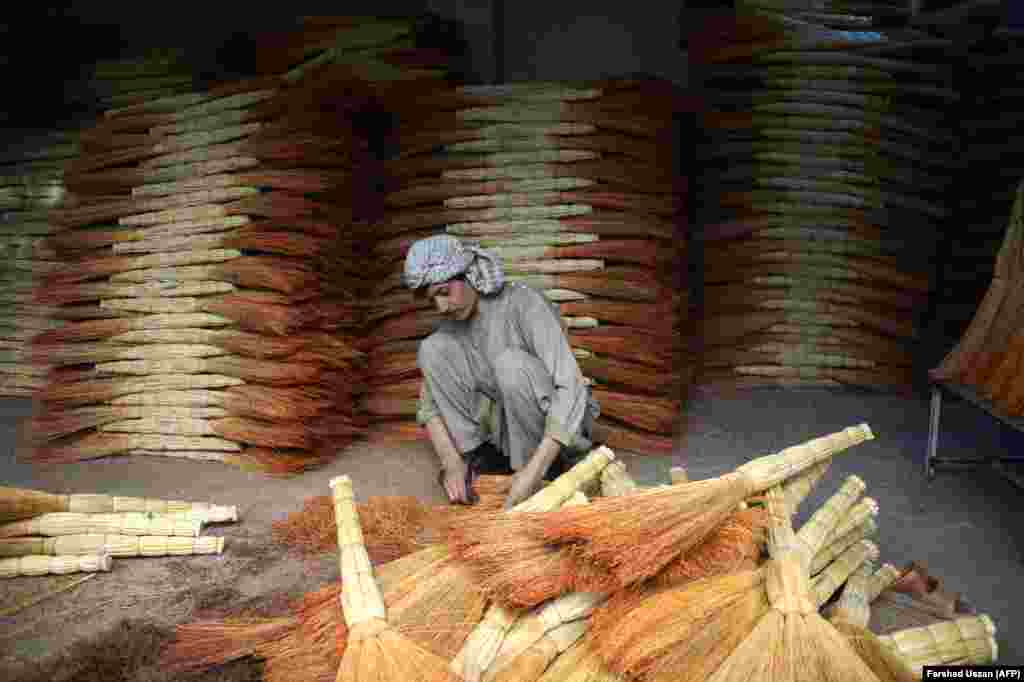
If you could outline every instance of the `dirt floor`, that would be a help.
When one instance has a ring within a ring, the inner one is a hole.
[[[5,484],[62,492],[106,492],[120,495],[199,500],[239,506],[240,522],[205,527],[204,534],[225,536],[227,543],[222,556],[115,559],[114,568],[9,616],[6,611],[76,580],[81,576],[15,578],[0,583],[0,679],[10,682],[120,680],[260,680],[260,664],[245,661],[195,675],[169,676],[155,664],[159,651],[172,635],[174,625],[207,616],[283,614],[289,601],[338,578],[336,557],[302,558],[282,550],[271,543],[271,522],[300,509],[305,498],[329,494],[328,480],[344,472],[352,477],[359,499],[374,495],[412,495],[429,502],[443,502],[435,460],[426,443],[389,447],[355,446],[327,467],[290,479],[274,479],[222,465],[161,458],[110,458],[41,471],[15,459],[14,432],[30,408],[25,401],[1,401],[0,410],[0,478]],[[927,432],[927,404],[924,400],[828,391],[758,391],[742,398],[697,400],[688,408],[687,433],[672,457],[640,457],[623,453],[631,472],[643,485],[667,481],[670,465],[687,465],[692,479],[718,475],[751,458],[866,420],[879,437],[839,458],[807,507],[818,504],[851,472],[861,475],[881,507],[878,538],[883,560],[901,566],[912,559],[924,560],[950,591],[962,592],[978,612],[989,613],[999,629],[1000,663],[1024,663],[1024,648],[1012,638],[1013,624],[1019,625],[1024,598],[1012,590],[1022,571],[1019,491],[987,471],[943,473],[929,485],[920,470]],[[945,423],[944,450],[982,454],[1021,445],[1020,434],[1006,434],[965,408],[950,407]]]

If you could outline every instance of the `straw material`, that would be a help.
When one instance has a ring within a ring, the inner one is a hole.
[[[45,513],[67,511],[67,496],[53,494],[38,490],[10,487],[0,487],[0,522],[6,523],[34,517]]]
[[[173,390],[215,389],[242,385],[244,381],[234,377],[209,374],[171,374],[169,375],[152,375],[143,377],[123,379],[101,379],[81,381],[63,385],[50,384],[41,395],[41,399],[53,406],[60,405],[68,407],[106,401],[131,394]]]
[[[820,573],[834,560],[860,541],[866,539],[877,531],[877,524],[873,518],[869,518],[841,536],[836,537],[818,551],[814,556],[810,565],[809,572],[812,577],[816,577]]]
[[[810,468],[803,473],[783,483],[782,490],[785,497],[786,508],[793,514],[798,513],[800,507],[820,480],[826,475],[831,465],[831,460],[827,460]],[[673,478],[673,483],[682,482],[688,482],[688,480],[677,481]]]
[[[795,535],[796,542],[799,543],[806,556],[812,557],[826,545],[829,537],[833,530],[843,519],[848,511],[856,502],[865,489],[866,485],[863,480],[856,476],[848,476],[844,481],[842,486],[821,506],[814,513]]]
[[[218,537],[133,536],[119,535],[86,534],[45,538],[35,541],[34,553],[51,556],[86,555],[108,554],[113,557],[159,556],[182,556],[204,554],[222,554],[224,547],[225,538]],[[14,540],[8,540],[3,543],[14,543]]]
[[[29,456],[31,460],[40,464],[59,464],[120,454],[133,450],[149,450],[165,453],[169,456],[181,451],[215,451],[228,453],[239,452],[242,448],[238,443],[221,438],[144,434],[91,433],[87,435],[72,438],[69,442],[35,449]]]
[[[830,616],[830,621],[838,631],[844,635],[863,661],[870,667],[881,682],[910,682],[918,678],[902,658],[880,641],[876,635],[867,629],[870,613],[865,591],[872,569],[871,565],[866,563],[850,577],[839,600],[835,603]]]
[[[0,525],[0,537],[39,535],[51,537],[84,534],[108,534],[198,537],[205,517],[191,515],[184,518],[148,512],[127,512],[86,514],[67,512],[52,512],[22,521]]]
[[[0,578],[8,578],[21,576],[60,575],[83,572],[90,573],[110,571],[112,563],[111,556],[103,554],[97,555],[65,556],[28,555],[15,558],[0,559]]]
[[[900,655],[910,668],[919,676],[924,665],[988,665],[996,660],[998,649],[995,638],[996,627],[987,614],[941,622],[926,626],[901,630],[878,637],[882,642]]]
[[[819,574],[811,582],[812,596],[819,608],[832,598],[833,594],[840,588],[860,565],[866,561],[878,559],[879,553],[878,545],[867,539],[859,541],[850,547],[841,554]]]
[[[577,560],[602,567],[615,577],[622,587],[654,575],[676,557],[689,551],[705,538],[747,497],[767,489],[840,452],[874,437],[869,427],[864,424],[792,447],[772,455],[753,460],[730,474],[717,478],[621,498],[598,499],[584,507],[562,510],[547,515],[541,520],[543,535],[547,543],[575,543]]]

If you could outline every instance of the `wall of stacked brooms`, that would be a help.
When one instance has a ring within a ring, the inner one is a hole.
[[[536,285],[559,307],[583,372],[592,381],[610,447],[648,452],[669,450],[680,405],[690,386],[845,385],[901,390],[911,387],[913,351],[956,166],[946,114],[961,95],[942,42],[909,32],[835,32],[857,16],[786,14],[786,2],[759,0],[721,23],[709,22],[689,46],[707,100],[701,108],[696,218],[703,306],[692,334],[686,271],[687,173],[679,167],[677,114],[694,109],[672,85],[654,78],[463,87],[452,66],[459,57],[443,21],[307,18],[298,31],[260,39],[251,78],[191,91],[168,57],[96,70],[108,83],[97,122],[48,141],[36,138],[3,157],[3,300],[0,391],[37,398],[29,458],[54,463],[118,454],[175,455],[291,473],[334,456],[340,447],[364,437],[386,440],[422,438],[413,421],[419,384],[415,347],[437,321],[431,310],[402,289],[398,277],[406,247],[418,237],[445,232],[476,241],[502,254],[510,278]],[[889,9],[876,2],[861,27]],[[686,351],[691,338],[703,346],[698,360]]]
[[[7,273],[27,269],[26,288],[10,290],[23,308],[47,316],[13,333],[7,357],[21,395],[30,391],[38,405],[25,451],[33,462],[54,464],[112,455],[162,455],[219,461],[273,473],[292,473],[335,456],[340,448],[364,436],[390,440],[423,437],[414,422],[420,380],[415,347],[437,321],[433,312],[402,289],[398,277],[406,248],[417,237],[446,231],[500,252],[510,278],[536,285],[559,307],[581,365],[602,405],[608,444],[638,451],[668,451],[688,376],[685,281],[679,275],[686,246],[680,216],[686,189],[677,168],[674,117],[683,102],[670,84],[654,79],[461,87],[450,66],[455,58],[443,23],[430,19],[359,20],[319,18],[286,35],[262,38],[252,77],[168,97],[141,97],[104,110],[96,122],[76,132],[47,177],[58,199],[11,225],[27,234],[37,225],[41,234],[23,243],[43,264],[21,257]],[[15,198],[31,204],[31,169],[14,163],[4,176]]]

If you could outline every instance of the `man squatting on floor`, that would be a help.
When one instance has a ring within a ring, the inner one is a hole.
[[[600,411],[572,353],[559,313],[540,291],[519,283],[505,283],[500,257],[493,253],[444,234],[420,240],[411,245],[405,260],[404,284],[416,293],[432,299],[443,318],[438,328],[420,343],[417,362],[423,376],[417,421],[426,428],[441,465],[440,478],[451,503],[472,503],[471,478],[481,473],[516,473],[504,506],[507,510],[539,489],[542,479],[555,477],[581,459],[591,448],[592,426]]]

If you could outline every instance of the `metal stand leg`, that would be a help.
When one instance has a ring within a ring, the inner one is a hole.
[[[937,386],[932,387],[930,414],[930,421],[928,441],[925,465],[925,476],[930,481],[934,478],[935,470],[933,463],[936,455],[938,441],[942,396],[941,389]]]

